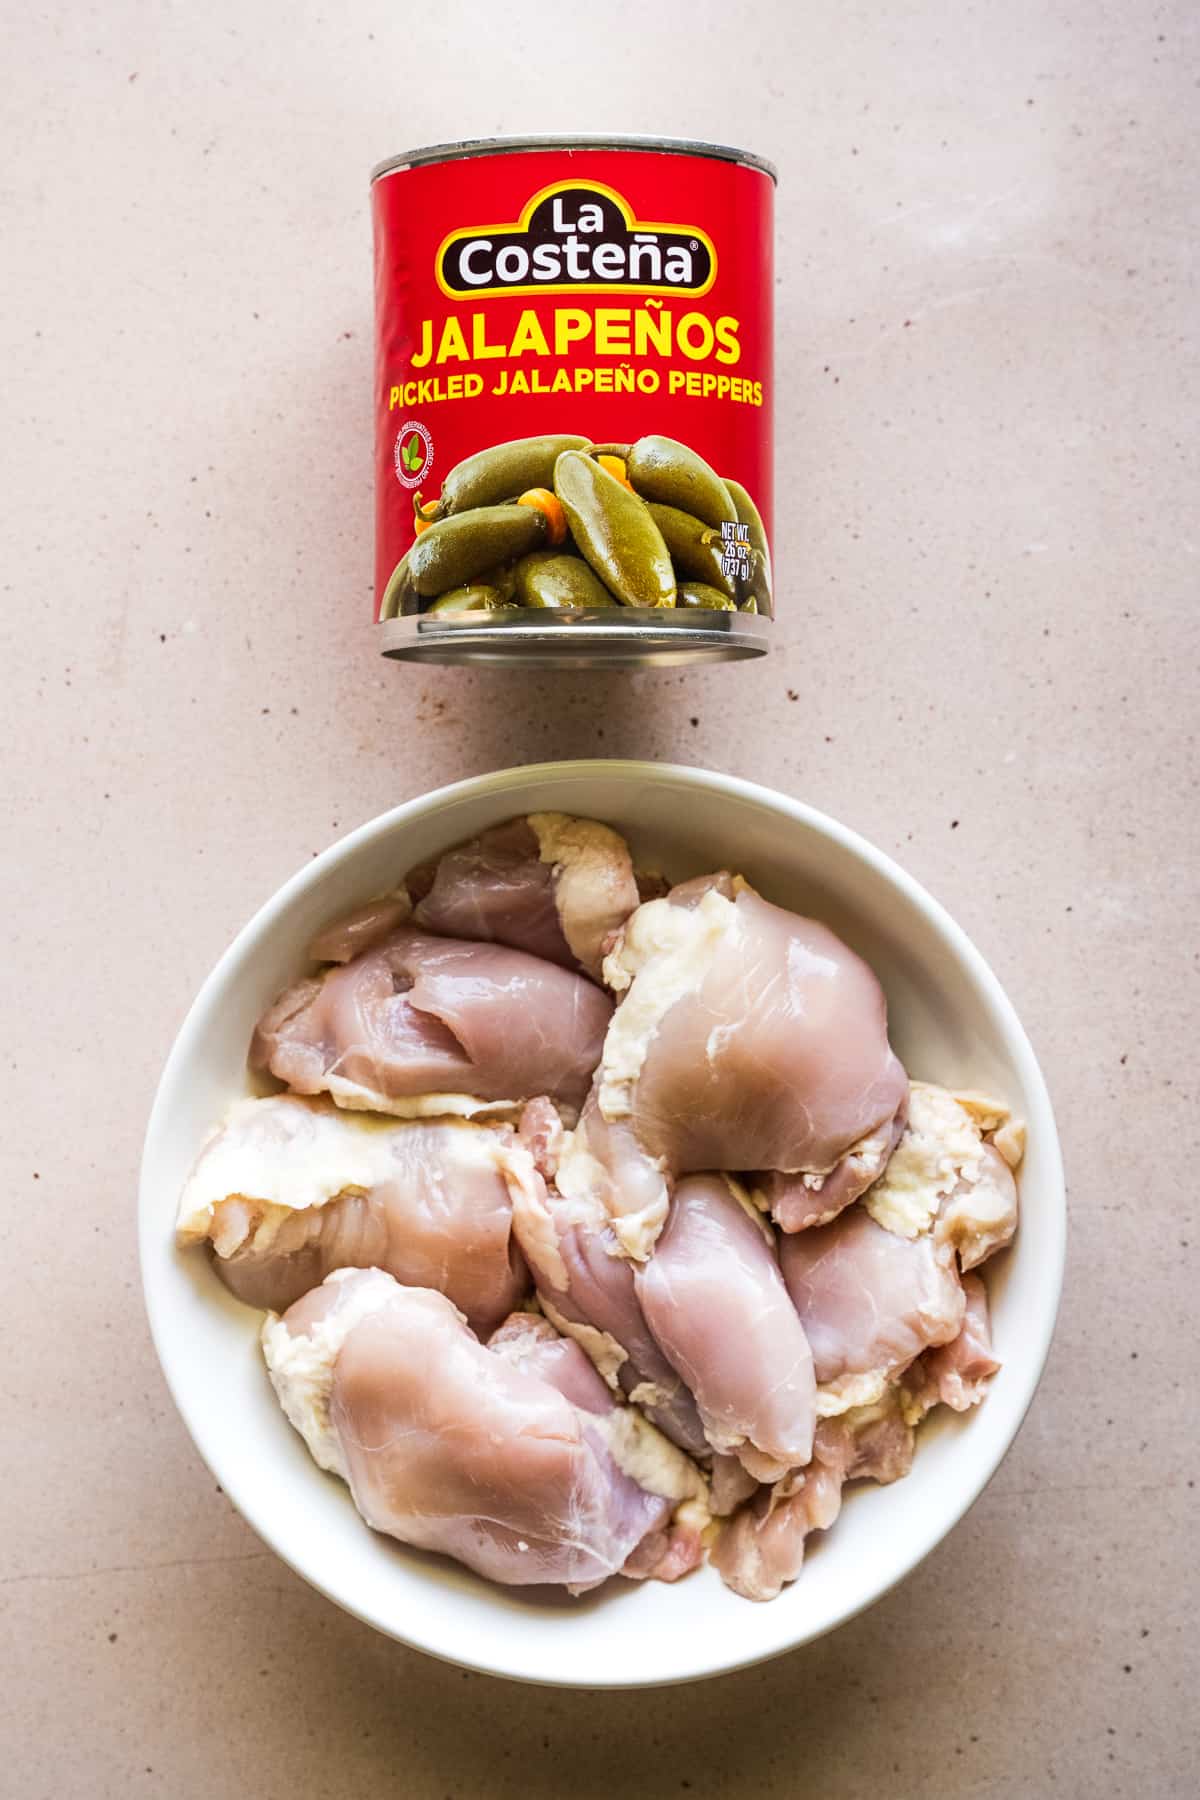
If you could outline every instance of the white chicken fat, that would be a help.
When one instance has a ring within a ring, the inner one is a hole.
[[[600,1108],[606,1119],[626,1118],[631,1113],[631,1094],[660,1021],[680,999],[699,990],[725,935],[738,930],[737,906],[713,889],[691,908],[674,905],[666,898],[645,903],[634,913],[613,952],[604,960],[604,979],[615,992],[625,995],[608,1028],[598,1080]]]
[[[397,1284],[381,1271],[337,1270],[326,1279],[331,1285],[352,1278],[355,1284],[348,1298],[309,1328],[307,1334],[292,1335],[280,1315],[269,1313],[261,1329],[261,1344],[269,1375],[285,1415],[304,1440],[318,1466],[347,1479],[347,1472],[328,1412],[334,1365],[347,1337],[362,1320],[388,1306]]]
[[[911,1082],[907,1126],[881,1178],[867,1190],[863,1203],[879,1225],[901,1236],[912,1239],[929,1231],[945,1197],[963,1180],[973,1184],[980,1176],[984,1159],[984,1143],[981,1128],[967,1108],[948,1091],[931,1083]],[[1007,1120],[1007,1109],[997,1103],[987,1103],[990,1114]]]

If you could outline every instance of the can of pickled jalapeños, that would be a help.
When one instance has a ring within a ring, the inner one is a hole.
[[[532,139],[464,142],[411,152],[380,165],[372,177],[376,291],[376,611],[385,655],[434,662],[523,662],[576,666],[697,662],[752,657],[767,651],[773,607],[772,553],[773,168],[761,159],[721,146],[648,139]]]

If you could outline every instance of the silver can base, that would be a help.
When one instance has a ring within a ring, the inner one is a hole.
[[[394,659],[443,664],[520,664],[573,669],[683,665],[756,658],[768,653],[770,621],[758,615],[719,612],[625,609],[603,609],[558,612],[514,610],[501,613],[419,614],[388,620],[380,626],[382,654]]]

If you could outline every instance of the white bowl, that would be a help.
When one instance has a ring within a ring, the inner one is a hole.
[[[840,824],[785,796],[728,776],[681,766],[597,761],[532,766],[464,781],[403,805],[357,830],[304,867],[246,926],[206,980],[169,1055],[148,1126],[140,1187],[140,1247],[146,1302],[156,1345],[173,1397],[203,1458],[248,1523],[296,1571],[349,1612],[401,1641],[467,1667],[525,1680],[583,1687],[630,1687],[688,1680],[748,1665],[814,1639],[873,1603],[920,1562],[972,1505],[1011,1444],[1036,1388],[1052,1336],[1065,1256],[1065,1199],[1060,1154],[1050,1100],[1032,1048],[996,977],[955,922],[897,865]],[[258,1350],[259,1315],[230,1297],[199,1250],[180,1254],[172,1239],[177,1196],[202,1138],[232,1100],[247,1091],[246,1050],[257,1015],[304,963],[305,946],[320,923],[389,886],[410,866],[493,823],[538,808],[598,817],[623,831],[644,860],[676,879],[722,865],[740,870],[771,899],[823,919],[872,963],[887,991],[892,1042],[914,1076],[995,1092],[1028,1120],[1028,1150],[1020,1175],[1022,1222],[1014,1248],[988,1265],[995,1340],[1003,1365],[980,1409],[960,1418],[941,1410],[921,1431],[912,1474],[895,1486],[854,1488],[834,1529],[811,1539],[803,1575],[774,1602],[759,1606],[734,1596],[707,1567],[675,1586],[615,1581],[584,1599],[498,1588],[449,1563],[402,1547],[366,1528],[342,1483],[318,1470],[276,1403]]]

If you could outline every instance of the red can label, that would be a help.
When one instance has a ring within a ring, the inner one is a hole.
[[[773,181],[755,166],[677,151],[587,147],[491,152],[385,171],[373,184],[377,329],[377,615],[512,607],[689,607],[771,613]]]

